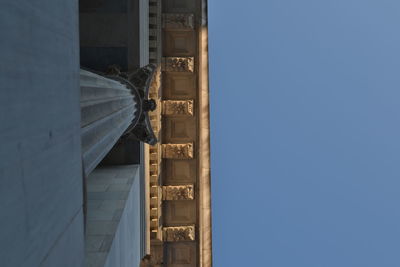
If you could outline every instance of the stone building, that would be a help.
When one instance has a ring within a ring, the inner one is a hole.
[[[0,29],[2,33],[0,79],[0,201],[0,260],[1,266],[97,266],[211,266],[210,149],[209,133],[207,7],[207,0],[63,0],[41,1],[17,0],[0,3]]]
[[[150,61],[161,65],[157,84],[151,88],[151,96],[159,101],[158,109],[151,116],[153,128],[157,129],[160,142],[155,146],[145,146],[145,156],[148,167],[145,175],[150,187],[150,199],[148,208],[151,245],[150,252],[154,266],[211,266],[211,228],[210,187],[210,162],[208,70],[207,2],[202,0],[185,1],[177,0],[167,0],[165,1],[150,1]]]

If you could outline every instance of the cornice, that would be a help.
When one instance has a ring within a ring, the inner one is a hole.
[[[211,210],[211,187],[210,164],[210,125],[209,102],[209,72],[208,49],[207,1],[208,0],[202,0],[201,7],[201,16],[199,28],[199,102],[199,155],[199,182],[199,190],[200,194],[199,199],[200,210],[199,231],[200,266],[205,267],[212,267],[212,233]]]

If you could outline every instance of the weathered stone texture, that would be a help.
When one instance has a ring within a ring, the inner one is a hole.
[[[163,186],[163,200],[193,200],[194,198],[194,186],[192,185],[181,185],[179,186]]]
[[[194,225],[192,226],[188,226],[168,227],[164,227],[163,230],[164,241],[170,242],[189,241],[194,241],[195,239],[195,227]]]

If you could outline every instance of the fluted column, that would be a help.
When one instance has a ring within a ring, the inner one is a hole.
[[[82,153],[85,175],[89,174],[100,162],[123,134],[127,128],[136,122],[140,116],[141,109],[139,96],[134,93],[128,86],[119,81],[107,78],[85,70],[80,70],[80,76],[81,98],[81,119]]]

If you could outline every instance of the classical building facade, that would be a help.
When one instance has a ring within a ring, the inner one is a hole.
[[[211,246],[211,213],[207,12],[207,0],[63,0],[41,1],[19,0],[0,3],[0,29],[4,38],[0,45],[0,59],[3,63],[0,73],[0,204],[0,265],[7,267],[27,266],[72,267],[78,266],[99,267],[170,266],[176,267],[212,267]]]
[[[150,253],[154,266],[212,266],[211,245],[210,171],[210,164],[208,62],[207,2],[200,0],[187,1],[171,0],[162,1],[152,0],[150,4],[150,41],[150,62],[158,64],[160,68],[156,82],[150,92],[152,97],[158,99],[158,109],[151,116],[153,129],[157,129],[160,142],[154,146],[146,146],[146,162],[148,166],[146,176],[149,186],[149,197],[148,216],[151,242]]]

